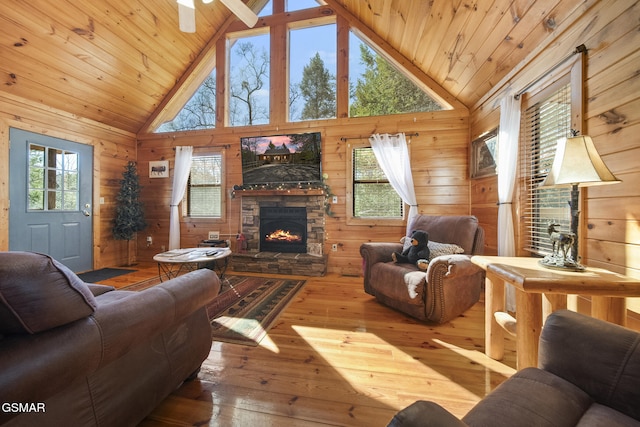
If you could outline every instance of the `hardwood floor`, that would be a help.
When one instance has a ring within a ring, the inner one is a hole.
[[[362,290],[362,278],[330,275],[323,277],[303,277],[307,283],[279,319],[258,348],[214,342],[197,380],[183,384],[141,423],[142,427],[190,426],[385,426],[396,411],[419,399],[436,401],[459,417],[463,416],[475,403],[514,372],[515,362],[514,342],[508,338],[504,361],[498,362],[484,356],[484,307],[482,301],[462,316],[447,324],[435,326],[423,324],[379,304]],[[119,287],[157,275],[157,266],[138,266],[138,272],[104,282]]]

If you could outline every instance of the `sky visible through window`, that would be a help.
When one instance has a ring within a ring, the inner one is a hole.
[[[308,119],[324,119],[335,118],[336,112],[330,101],[336,89],[337,61],[337,44],[336,23],[324,23],[315,26],[294,28],[289,31],[289,69],[282,72],[289,72],[289,120],[293,122]],[[370,67],[382,67],[373,58],[378,58],[378,54],[352,31],[349,31],[349,86],[350,116],[384,115],[414,111],[432,111],[442,108],[437,105],[428,105],[420,97],[429,97],[413,84],[400,84],[402,72],[388,71],[392,66],[383,67],[379,74]],[[241,33],[231,35],[229,46],[229,69],[227,85],[230,97],[227,112],[230,126],[256,125],[269,123],[270,69],[270,36],[267,28],[263,34],[243,37]],[[164,123],[156,132],[211,128],[215,127],[215,70],[173,121]],[[319,58],[330,77],[330,83],[334,88],[324,89],[322,83],[314,86],[308,82],[322,82],[327,77],[307,79],[307,85],[301,85],[305,68],[313,63],[312,76],[317,76]],[[315,0],[291,0],[286,5],[287,12],[320,6]],[[272,2],[268,1],[258,16],[272,15]],[[254,58],[252,65],[262,65],[259,76],[254,68],[247,67],[247,57]],[[368,52],[366,66],[362,57],[361,46],[366,47]],[[376,99],[388,100],[383,107]],[[378,75],[388,78],[371,81]],[[250,53],[245,47],[250,43]]]
[[[330,24],[291,30],[290,36],[289,59],[290,84],[299,84],[302,79],[304,67],[308,65],[311,59],[318,53],[323,62],[325,67],[335,78],[337,71],[337,50],[336,28],[335,24]],[[354,82],[362,76],[365,68],[360,58],[360,45],[364,43],[354,34],[350,32],[350,52],[349,65],[350,81]],[[269,52],[269,37],[252,37],[244,39],[236,39],[240,41],[251,41],[258,50]],[[258,95],[260,105],[268,109],[269,101],[269,95],[268,90],[262,90]],[[295,120],[296,113],[299,115],[303,100],[299,99],[292,107],[291,118]],[[234,75],[233,67],[230,76]],[[307,3],[316,3],[311,0]]]

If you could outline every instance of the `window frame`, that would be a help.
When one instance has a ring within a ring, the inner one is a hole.
[[[225,169],[226,155],[226,150],[208,150],[204,151],[195,151],[193,155],[193,159],[205,157],[220,156],[221,179],[220,180],[220,217],[210,216],[189,216],[189,191],[191,178],[189,177],[182,202],[182,218],[183,222],[226,222],[226,211],[227,209],[225,185],[226,176]]]
[[[521,116],[521,123],[524,123],[526,111],[538,103],[548,98],[568,83],[570,87],[570,128],[583,134],[584,100],[584,70],[585,64],[584,55],[580,54],[544,78],[535,85],[531,87],[522,95]],[[526,165],[521,161],[524,157],[523,152],[528,147],[530,142],[526,140],[527,134],[521,125],[519,149],[518,176],[519,183],[517,187],[518,195],[518,214],[522,219],[519,223],[517,241],[518,255],[542,257],[546,253],[543,247],[533,251],[528,245],[533,239],[530,235],[528,224],[524,219],[529,203],[529,195],[527,188],[532,185],[527,179],[529,174],[524,170]],[[579,236],[585,236],[584,230],[583,215],[580,216]],[[584,211],[584,192],[581,192],[579,203],[580,211]],[[570,188],[567,188],[567,204],[570,199]],[[579,247],[585,246],[579,243]]]
[[[377,217],[358,217],[354,216],[354,187],[355,183],[354,174],[354,153],[356,149],[365,148],[371,148],[370,142],[347,143],[347,166],[346,170],[348,171],[346,194],[346,223],[349,225],[365,225],[388,226],[400,226],[404,225],[408,209],[405,203],[400,199],[402,206],[402,217],[393,218]]]

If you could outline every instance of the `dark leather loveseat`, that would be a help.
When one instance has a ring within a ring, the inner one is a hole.
[[[45,255],[23,252],[0,252],[0,406],[0,424],[10,426],[135,426],[188,377],[196,374],[209,353],[211,345],[211,329],[205,306],[218,294],[220,283],[214,271],[204,269],[195,271],[139,292],[115,290],[111,287],[85,283],[63,265]]]
[[[431,259],[426,272],[411,264],[394,263],[391,256],[394,251],[402,252],[404,246],[400,243],[374,242],[363,243],[359,249],[363,260],[364,291],[376,297],[379,302],[420,320],[438,323],[445,323],[458,316],[478,302],[485,277],[485,272],[470,261],[470,255],[481,255],[484,249],[484,231],[475,216],[440,216],[418,215],[407,224],[406,235],[410,236],[414,230],[423,230],[429,232],[429,247],[431,251]]]
[[[546,320],[540,339],[538,368],[526,368],[516,373],[479,402],[461,421],[434,402],[418,401],[397,413],[390,423],[389,427],[428,427],[432,426],[449,427],[477,426],[506,427],[589,427],[593,426],[620,427],[640,426],[640,334],[625,328],[570,311],[563,310],[552,313]]]

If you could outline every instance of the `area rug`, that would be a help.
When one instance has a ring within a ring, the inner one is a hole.
[[[97,283],[97,282],[109,279],[136,271],[131,269],[105,268],[101,268],[103,269],[89,271],[84,273],[78,274],[78,277],[85,282],[90,283]]]
[[[207,307],[212,326],[212,340],[251,346],[257,346],[267,334],[269,329],[306,282],[302,280],[293,280],[278,278],[270,278],[228,275],[225,278],[221,292]]]

